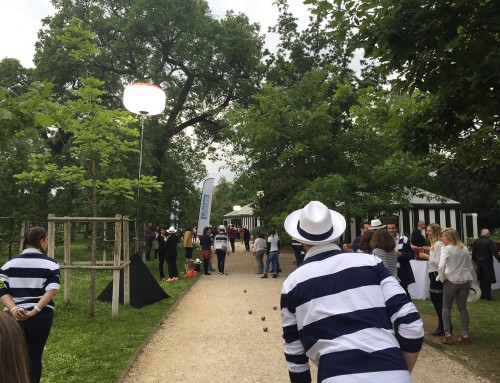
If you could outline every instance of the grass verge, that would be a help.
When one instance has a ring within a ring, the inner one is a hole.
[[[165,315],[190,286],[195,282],[196,278],[182,278],[174,282],[159,281],[158,260],[146,262],[148,268],[160,285],[171,297],[139,309],[131,307],[125,308],[120,304],[118,320],[111,320],[111,303],[95,302],[95,314],[93,318],[88,317],[90,272],[82,270],[72,271],[71,282],[71,302],[65,303],[63,299],[64,293],[64,281],[61,282],[61,289],[56,298],[56,308],[53,326],[44,352],[42,382],[81,382],[103,383],[116,382],[142,343],[156,328]],[[112,279],[112,271],[97,271],[96,296],[100,294]],[[184,250],[179,250],[178,265],[180,272],[184,270]],[[75,250],[72,243],[72,255]]]
[[[500,328],[498,325],[498,320],[500,313],[500,290],[494,290],[492,295],[495,301],[487,301],[481,300],[475,303],[469,303],[467,307],[470,319],[469,330],[471,343],[467,345],[462,345],[456,342],[456,338],[460,335],[460,318],[455,302],[452,309],[452,322],[454,325],[453,345],[449,346],[442,344],[442,337],[431,336],[429,333],[437,327],[437,318],[432,303],[428,300],[424,301],[418,300],[414,301],[423,319],[426,333],[425,342],[431,346],[441,351],[447,355],[478,374],[494,382],[500,382],[500,364],[497,363],[500,356]]]

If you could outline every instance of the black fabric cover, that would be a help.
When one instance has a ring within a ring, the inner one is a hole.
[[[142,259],[138,253],[131,256],[130,271],[130,304],[132,307],[139,308],[151,304],[169,297],[169,296],[163,289],[156,280],[142,260]],[[112,280],[97,298],[97,300],[104,302],[112,302],[113,282]],[[123,305],[123,281],[124,271],[123,268],[120,272],[119,295],[119,303]]]

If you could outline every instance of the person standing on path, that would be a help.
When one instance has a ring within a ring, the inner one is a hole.
[[[231,246],[231,250],[234,254],[235,250],[235,241],[238,235],[238,231],[237,230],[234,226],[234,224],[232,224],[227,230],[227,235],[229,239]]]
[[[253,246],[253,255],[254,255],[257,262],[257,273],[255,274],[262,274],[264,270],[263,258],[266,250],[266,243],[264,239],[264,235],[261,231],[257,237],[254,241]]]
[[[243,226],[243,238],[245,246],[245,252],[249,252],[250,250],[250,245],[251,233],[249,229],[245,226]]]
[[[302,209],[292,212],[285,220],[284,227],[288,234],[302,243],[307,256],[301,266],[292,272],[283,283],[281,298],[281,313],[286,362],[288,366],[290,381],[294,383],[311,382],[309,359],[318,366],[318,382],[363,382],[412,383],[410,375],[422,346],[424,333],[422,320],[416,308],[397,281],[390,273],[379,258],[369,254],[343,252],[334,242],[345,232],[346,222],[341,213],[331,210],[320,201],[311,201]]]
[[[210,265],[209,265],[212,254],[211,248],[212,244],[211,237],[211,230],[208,226],[203,229],[202,235],[198,238],[201,246],[201,253],[203,260],[204,271],[204,275],[212,275],[209,273],[210,269]]]
[[[24,249],[20,255],[6,262],[0,269],[0,298],[6,310],[8,310],[23,328],[27,346],[29,370],[32,383],[40,382],[42,371],[42,356],[52,325],[54,314],[54,298],[60,287],[60,268],[55,260],[45,255],[48,245],[47,231],[42,227],[35,226],[26,233],[24,240]]]
[[[264,275],[260,278],[268,278],[269,268],[271,261],[273,265],[273,278],[277,278],[279,274],[279,249],[280,247],[279,238],[275,230],[271,229],[268,236],[267,245],[267,254]]]
[[[214,247],[217,255],[218,267],[219,275],[223,276],[227,275],[225,272],[225,260],[226,256],[230,254],[228,247],[228,237],[224,225],[219,225],[219,232],[215,235],[214,242]]]
[[[495,243],[490,239],[491,233],[488,229],[481,229],[481,236],[473,242],[472,249],[472,260],[477,264],[477,271],[481,292],[481,299],[488,300],[492,300],[491,293],[491,284],[496,282],[496,278],[493,263],[493,256],[500,263],[500,257],[498,254]]]

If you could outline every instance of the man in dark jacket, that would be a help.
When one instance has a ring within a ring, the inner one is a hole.
[[[425,222],[423,221],[418,221],[417,226],[413,231],[411,234],[411,245],[418,247],[422,247],[427,246],[427,244],[425,238],[422,233],[422,229],[423,231],[425,227]]]
[[[400,279],[400,283],[407,295],[411,298],[411,297],[408,291],[408,286],[413,283],[415,283],[415,280],[412,268],[410,262],[415,256],[414,252],[411,246],[410,242],[406,236],[399,234],[398,229],[396,223],[387,223],[387,230],[393,237],[395,241],[396,249],[398,260],[398,278]]]
[[[352,245],[353,252],[357,252],[359,248],[359,243],[361,238],[363,234],[366,230],[370,229],[371,225],[369,221],[363,221],[360,225],[359,230],[360,228],[360,235],[356,237],[353,241],[351,245]]]
[[[491,233],[488,229],[481,229],[481,236],[475,240],[472,246],[472,259],[476,266],[481,292],[481,299],[488,300],[492,300],[491,293],[491,284],[496,282],[496,280],[493,263],[493,257],[495,257],[499,263],[500,260],[495,243],[490,239]]]

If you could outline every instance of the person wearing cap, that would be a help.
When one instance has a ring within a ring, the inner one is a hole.
[[[312,201],[303,208],[288,215],[283,226],[290,236],[301,242],[306,253],[304,262],[286,278],[283,284],[281,298],[281,314],[285,352],[291,383],[311,382],[309,359],[318,366],[318,382],[335,381],[362,382],[407,383],[413,382],[410,375],[422,346],[424,333],[423,323],[416,308],[397,281],[390,273],[379,258],[369,254],[344,252],[334,243],[345,232],[346,222],[341,214],[330,209],[319,201]]]
[[[227,275],[225,272],[225,261],[226,255],[230,254],[228,247],[228,237],[224,225],[220,225],[218,233],[214,236],[214,248],[216,252],[217,258],[219,275],[223,276]]]

